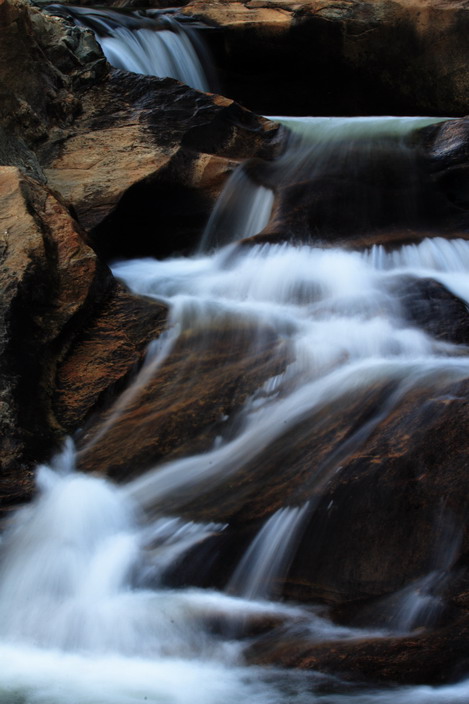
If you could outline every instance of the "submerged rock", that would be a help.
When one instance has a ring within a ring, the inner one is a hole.
[[[455,681],[467,668],[467,644],[469,636],[469,625],[467,615],[445,627],[433,632],[420,632],[404,637],[370,637],[342,642],[314,643],[294,632],[290,638],[275,631],[256,640],[246,651],[246,657],[251,664],[266,666],[297,667],[336,675],[347,681],[363,681],[376,684],[421,684],[438,685]]]

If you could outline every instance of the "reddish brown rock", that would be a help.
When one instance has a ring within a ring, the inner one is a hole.
[[[65,207],[50,191],[12,167],[0,167],[0,252],[1,256],[0,285],[2,292],[0,312],[1,394],[0,415],[2,468],[0,496],[3,508],[7,509],[29,498],[33,489],[32,466],[47,457],[67,431],[71,432],[81,424],[105,391],[127,375],[141,360],[148,342],[159,335],[164,324],[166,307],[156,302],[132,296],[116,285],[108,269],[99,263],[93,250],[84,243],[82,232]]]
[[[141,376],[102,418],[97,420],[88,434],[82,439],[79,466],[84,471],[98,470],[119,481],[126,480],[165,459],[171,459],[207,450],[224,427],[224,417],[233,413],[266,379],[280,371],[285,366],[286,350],[273,331],[266,329],[262,346],[253,346],[251,340],[254,330],[253,326],[239,323],[218,327],[214,325],[197,331],[189,330],[182,334],[168,359],[154,371],[143,370]],[[165,500],[165,510],[169,510],[169,503]],[[99,443],[94,444],[95,437],[99,437]]]
[[[67,336],[63,337],[64,330],[74,321],[83,322],[90,309],[90,297],[98,295],[108,282],[92,250],[84,244],[78,228],[62,204],[50,192],[24,176],[14,167],[1,167],[0,172],[0,196],[1,200],[0,233],[2,267],[0,285],[2,291],[0,324],[2,399],[1,425],[2,485],[1,496],[8,504],[23,500],[31,491],[30,463],[43,458],[60,435],[60,423],[50,408],[51,383],[60,350],[67,344]]]
[[[347,681],[365,681],[377,684],[386,683],[439,685],[453,681],[465,673],[468,665],[467,646],[469,638],[469,622],[467,615],[445,627],[434,631],[421,631],[409,636],[389,638],[367,638],[357,640],[316,644],[301,636],[301,627],[293,638],[283,635],[281,631],[275,631],[256,640],[244,653],[251,664],[266,666],[294,667],[333,674]]]
[[[109,69],[91,31],[75,27],[63,19],[46,15],[22,0],[4,0],[0,6],[2,34],[0,53],[0,91],[5,109],[0,120],[1,161],[6,164],[19,166],[37,179],[47,182],[74,211],[80,224],[89,231],[111,215],[125,193],[124,205],[93,236],[94,244],[105,257],[127,256],[128,232],[132,230],[136,253],[159,255],[195,246],[214,201],[228,175],[240,161],[250,156],[274,153],[277,126],[248,112],[229,99],[197,92],[173,80],[132,75]],[[183,219],[169,223],[169,204],[176,202]],[[136,223],[128,220],[128,204],[141,215]]]
[[[133,295],[117,284],[96,310],[94,317],[86,327],[78,332],[71,346],[58,366],[54,383],[53,405],[62,425],[71,432],[83,423],[90,411],[107,402],[103,395],[118,382],[123,383],[141,362],[148,344],[160,335],[166,324],[167,306],[153,300]]]

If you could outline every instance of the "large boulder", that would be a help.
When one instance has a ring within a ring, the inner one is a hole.
[[[108,277],[98,263],[92,250],[84,244],[79,230],[64,206],[51,192],[25,176],[15,167],[1,167],[0,172],[1,223],[1,312],[0,325],[2,398],[1,411],[2,499],[13,504],[27,497],[31,490],[31,464],[47,456],[51,446],[60,436],[60,424],[51,407],[51,394],[56,366],[62,350],[69,341],[63,331],[75,324],[83,324],[91,311],[93,298],[102,296],[109,284]]]
[[[0,311],[0,381],[1,510],[7,510],[31,497],[33,489],[33,465],[46,459],[67,433],[74,431],[116,383],[121,382],[142,359],[147,344],[160,333],[166,319],[166,306],[152,301],[134,297],[116,284],[109,270],[99,262],[94,252],[84,241],[84,234],[61,201],[47,188],[23,174],[16,167],[0,167],[1,228],[0,233],[0,285],[2,292]]]
[[[464,2],[447,3],[442,1],[394,2],[387,0],[356,0],[346,3],[336,0],[325,4],[317,0],[291,0],[276,2],[257,0],[231,0],[221,3],[210,0],[191,0],[181,12],[195,17],[220,30],[205,32],[219,67],[224,93],[261,114],[345,115],[382,114],[464,115],[469,111],[469,87],[466,71],[468,52],[466,40],[469,12]]]
[[[216,198],[228,176],[239,162],[251,156],[272,156],[278,149],[276,138],[278,126],[254,115],[227,98],[200,93],[171,79],[138,76],[110,69],[91,31],[76,27],[65,19],[45,14],[24,0],[3,0],[1,6],[2,46],[0,50],[0,91],[5,109],[0,120],[0,159],[3,164],[18,166],[56,191],[74,211],[80,225],[92,233],[91,240],[100,254],[105,257],[165,254],[194,248]],[[129,208],[139,213],[139,220],[129,219]]]

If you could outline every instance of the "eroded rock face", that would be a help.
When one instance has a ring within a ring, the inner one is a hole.
[[[0,376],[1,382],[0,431],[2,460],[0,497],[2,510],[6,510],[30,498],[33,488],[32,466],[47,458],[66,433],[77,429],[106,391],[125,377],[141,360],[148,342],[158,336],[165,323],[166,306],[130,295],[116,284],[109,270],[99,262],[94,252],[84,241],[82,231],[62,203],[50,190],[24,175],[14,167],[0,167],[0,246],[1,258],[0,285],[2,290],[0,326]]]
[[[468,87],[465,67],[468,57],[465,39],[469,15],[464,3],[361,1],[342,3],[336,0],[325,5],[317,0],[269,2],[235,0],[222,4],[208,0],[195,0],[184,7],[183,12],[221,28],[219,40],[216,32],[207,32],[207,38],[219,65],[224,93],[261,114],[346,115],[381,114],[464,115],[468,110]]]
[[[45,172],[49,182],[74,205],[79,221],[92,231],[92,241],[98,252],[107,258],[149,255],[160,256],[195,247],[214,202],[227,176],[240,161],[257,154],[267,156],[275,154],[277,126],[253,115],[228,99],[198,92],[173,80],[139,76],[113,70],[106,83],[87,93],[83,100],[85,110],[83,118],[75,124],[77,133],[44,156]]]
[[[0,56],[0,88],[6,108],[0,122],[0,157],[3,163],[19,166],[54,189],[74,211],[79,222],[87,230],[94,230],[93,243],[103,256],[113,258],[118,256],[157,255],[194,247],[215,199],[228,175],[241,160],[256,155],[270,156],[275,152],[277,126],[250,113],[226,98],[199,93],[173,80],[132,75],[110,69],[91,31],[78,28],[61,18],[46,15],[21,0],[4,0],[1,5],[2,45]],[[135,212],[149,199],[153,202],[133,225],[134,253],[130,253],[126,243],[131,225],[127,220],[129,205]],[[168,203],[177,201],[183,217],[181,223],[172,223],[169,243]],[[127,194],[121,210],[112,215],[123,195]],[[158,213],[163,210],[162,225],[158,226]]]
[[[52,411],[50,398],[55,366],[61,350],[68,343],[64,330],[74,321],[84,321],[90,313],[93,297],[98,297],[108,284],[107,276],[98,263],[92,250],[84,244],[79,230],[64,206],[51,192],[24,176],[15,167],[0,167],[1,223],[0,235],[2,263],[1,276],[1,356],[2,404],[1,425],[3,498],[12,503],[22,500],[31,492],[30,464],[47,456],[60,434],[60,423]]]

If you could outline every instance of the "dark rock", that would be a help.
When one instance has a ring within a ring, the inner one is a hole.
[[[2,291],[0,325],[0,338],[2,395],[1,427],[2,482],[1,499],[9,505],[25,500],[32,491],[31,464],[46,457],[63,432],[51,406],[51,384],[58,358],[70,339],[70,326],[83,324],[91,313],[94,299],[98,300],[108,285],[108,274],[100,267],[92,250],[84,244],[79,229],[63,206],[50,191],[24,176],[14,167],[1,167],[0,172],[1,221],[0,230],[1,263],[0,284]]]
[[[414,279],[410,277],[402,277],[397,280],[393,286],[394,293],[398,293],[402,306],[405,319],[410,323],[424,330],[437,339],[463,345],[469,345],[469,310],[467,304],[447,290],[442,284],[431,279]]]
[[[153,372],[144,371],[101,419],[95,419],[93,426],[80,442],[79,468],[85,471],[98,470],[118,481],[127,480],[162,461],[209,450],[216,436],[224,430],[224,417],[235,412],[264,381],[281,370],[286,362],[286,348],[271,329],[264,330],[263,344],[252,345],[252,336],[260,331],[240,322],[196,330],[188,330],[180,336],[169,358]],[[165,499],[165,511],[170,510],[170,502]],[[99,437],[99,443],[94,444],[94,437]]]
[[[345,680],[364,681],[378,685],[386,683],[439,685],[454,681],[466,673],[469,666],[467,654],[467,643],[469,639],[469,621],[466,614],[454,623],[432,632],[423,631],[404,637],[367,638],[342,642],[314,643],[304,637],[286,637],[275,631],[256,640],[244,653],[250,664],[266,666],[294,667],[334,674]]]
[[[216,27],[219,31],[207,31],[207,39],[218,66],[225,94],[263,115],[358,115],[395,114],[458,116],[469,112],[468,87],[465,69],[468,59],[466,38],[469,14],[463,2],[452,3],[419,1],[413,2],[363,2],[359,0],[343,3],[336,0],[325,5],[318,0],[269,2],[261,0],[218,2],[210,0],[192,0],[182,11]]]

